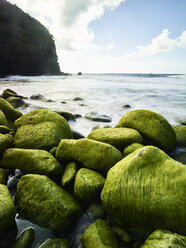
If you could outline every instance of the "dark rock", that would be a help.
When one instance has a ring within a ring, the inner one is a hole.
[[[60,69],[57,60],[56,50],[53,38],[46,28],[39,22],[28,14],[24,13],[21,9],[5,0],[0,0],[0,43],[0,51],[1,64],[0,71],[0,76],[15,75],[35,75],[52,74],[50,75],[61,74]]]
[[[78,74],[78,76],[82,75],[82,72],[78,72],[77,76]]]
[[[72,129],[71,128],[73,139],[78,139],[85,138],[85,136],[84,136],[80,133]]]
[[[132,107],[128,104],[126,104],[121,107],[125,108],[130,108]]]
[[[186,121],[182,121],[184,122],[181,122],[181,125],[186,125]]]
[[[67,102],[65,101],[60,102],[63,104],[67,104]]]
[[[44,96],[38,93],[36,94],[31,96],[30,99],[34,100],[38,100],[45,101],[46,99]]]
[[[84,104],[79,104],[79,106],[87,106]]]
[[[63,111],[58,111],[60,112],[56,112],[61,116],[63,117],[68,121],[75,121],[76,119],[74,115],[72,113]]]
[[[106,115],[102,115],[96,112],[90,112],[86,114],[85,118],[93,121],[102,122],[110,122],[112,121],[111,117],[110,117]]]
[[[13,96],[11,96],[6,99],[14,108],[17,108],[23,106],[25,103],[21,98]]]
[[[80,97],[77,97],[72,100],[74,101],[82,101],[84,100]]]
[[[79,118],[81,118],[83,116],[79,114],[76,114],[74,115],[76,119]]]

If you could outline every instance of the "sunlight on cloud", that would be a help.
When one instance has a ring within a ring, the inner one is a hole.
[[[174,50],[174,49],[179,47],[182,48],[186,48],[186,31],[183,31],[181,35],[175,39],[173,39],[169,38],[170,33],[167,28],[166,30],[165,28],[160,35],[153,39],[152,38],[152,43],[145,46],[138,46],[135,50],[135,51],[125,56],[129,58],[132,57],[152,56],[161,53],[168,52]]]

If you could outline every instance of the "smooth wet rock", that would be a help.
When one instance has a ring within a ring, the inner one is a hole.
[[[100,128],[102,129],[97,129],[91,132],[87,137],[87,138],[110,144],[120,150],[129,145],[133,143],[142,143],[143,140],[141,134],[140,136],[139,132],[133,129],[129,128]]]
[[[102,202],[105,210],[114,221],[128,230],[129,233],[140,238],[145,238],[157,228],[170,230],[179,234],[186,235],[186,207],[186,196],[185,192],[186,186],[186,166],[172,159],[162,151],[156,147],[150,146],[146,146],[146,147],[138,149],[126,157],[109,170],[101,195]]]
[[[1,235],[10,227],[14,224],[14,221],[16,212],[14,204],[8,189],[5,185],[0,184],[0,235]]]
[[[11,130],[11,129],[4,125],[0,125],[0,133],[2,134],[6,134],[12,131]]]
[[[6,99],[14,108],[17,108],[22,106],[26,103],[22,100],[22,98],[17,97],[13,96],[11,96]]]
[[[80,97],[76,97],[72,100],[75,101],[82,101],[84,100]]]
[[[15,202],[18,208],[20,214],[25,218],[37,224],[37,225],[50,228],[61,233],[67,230],[77,219],[80,215],[82,211],[80,205],[76,201],[72,195],[71,195],[46,176],[29,174],[22,177],[21,178],[18,184],[15,198]]]
[[[124,149],[124,157],[125,157],[136,150],[143,147],[143,145],[138,143],[134,143],[128,146]]]
[[[99,114],[98,112],[90,112],[86,114],[85,117],[85,118],[93,121],[102,122],[110,122],[112,121],[111,117],[110,117],[106,115]]]
[[[123,156],[119,150],[108,144],[88,139],[73,140],[73,139],[66,139],[62,140],[61,141],[56,152],[56,157],[59,161],[64,162],[64,161],[68,162],[73,161],[79,162],[84,167],[106,174],[108,170],[124,157]]]
[[[70,127],[66,120],[63,117],[56,113],[46,109],[40,109],[38,110],[34,110],[24,115],[15,122],[15,126],[17,129],[14,139],[14,146],[18,148],[35,149],[49,150],[58,145],[61,139],[65,139],[72,138],[72,135]]]
[[[125,104],[121,107],[127,109],[131,108],[132,107],[128,104]]]
[[[62,176],[61,183],[64,188],[71,186],[73,186],[73,185],[77,171],[78,171],[78,167],[76,163],[75,162],[72,162],[68,163],[65,167],[65,168],[64,172]]]
[[[1,168],[0,169],[0,184],[2,184],[6,185],[7,183],[7,179],[8,175],[7,171]]]
[[[102,125],[97,125],[92,128],[92,132],[93,131],[97,129],[104,128],[111,128],[113,127],[107,124],[100,124]]]
[[[136,129],[146,140],[147,143],[150,144],[157,146],[162,149],[166,151],[171,151],[175,148],[176,142],[176,136],[174,131],[172,127],[165,118],[158,114],[152,111],[139,109],[140,110],[134,110],[129,112],[125,115],[124,115],[116,126],[117,127],[124,127]]]
[[[29,99],[36,100],[46,101],[46,98],[42,95],[38,93],[36,94],[35,94],[29,97],[31,98]]]
[[[179,235],[175,233],[172,233],[168,231],[164,230],[157,230],[152,233],[141,247],[142,248],[185,248],[186,246],[186,237],[184,236]]]
[[[96,200],[100,200],[100,196],[102,189],[104,185],[105,179],[102,175],[97,172],[94,171],[86,168],[81,168],[77,173],[75,178],[74,189],[74,194],[77,199],[81,202],[86,205]]]
[[[15,242],[12,248],[30,248],[31,245],[34,240],[34,238],[35,234],[34,229],[30,228],[25,230],[24,230]]]
[[[22,116],[22,113],[18,110],[13,107],[9,102],[4,99],[0,97],[0,109],[4,114],[6,118],[7,119],[13,122]]]
[[[80,76],[82,75],[82,72],[78,72],[77,75]]]
[[[67,238],[53,238],[49,239],[40,246],[38,247],[41,248],[73,248],[71,240]]]
[[[74,121],[76,120],[76,119],[74,115],[72,113],[63,111],[58,111],[60,112],[56,112],[61,116],[64,117],[67,121],[71,121],[69,120]]]
[[[81,241],[83,248],[109,248],[118,248],[118,245],[116,237],[114,233],[111,228],[106,221],[101,219],[98,219],[86,229],[81,238]]]
[[[4,114],[1,110],[0,108],[0,125],[8,126],[6,125],[8,125],[7,120]]]
[[[7,149],[3,154],[2,158],[0,161],[0,167],[14,171],[15,169],[19,169],[20,170],[25,174],[31,173],[36,174],[42,174],[55,179],[55,178],[59,178],[62,174],[63,169],[61,164],[48,152],[44,150],[24,149],[14,148],[10,148],[12,149]]]
[[[177,144],[183,146],[185,146],[186,148],[186,125],[176,125],[178,126],[173,126],[174,132],[175,130],[176,136]]]
[[[0,154],[1,154],[7,149],[13,146],[13,137],[9,134],[1,134],[0,132]]]

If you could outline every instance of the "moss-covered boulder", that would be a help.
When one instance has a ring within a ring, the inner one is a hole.
[[[34,110],[24,115],[15,122],[15,126],[17,129],[14,139],[14,144],[16,148],[37,149],[49,150],[58,145],[61,139],[65,139],[72,138],[71,130],[68,123],[63,117],[56,113],[46,109],[40,109],[38,110]]]
[[[13,107],[9,102],[4,99],[0,97],[0,109],[4,114],[7,120],[8,119],[10,121],[14,122],[14,121],[22,116],[22,113],[18,110]]]
[[[30,248],[31,245],[34,240],[34,238],[35,234],[34,229],[30,228],[25,230],[24,230],[15,242],[12,248]]]
[[[116,237],[114,233],[111,228],[106,221],[101,219],[98,219],[86,229],[81,238],[81,241],[83,248],[118,248],[118,245]]]
[[[23,98],[23,97],[19,95],[14,91],[8,88],[4,90],[2,94],[2,96],[5,100],[6,99],[9,97],[13,97],[11,96],[18,97]]]
[[[72,244],[71,240],[67,238],[52,238],[50,239],[49,239],[40,246],[39,248],[71,248],[73,247]]]
[[[14,224],[14,221],[16,212],[14,204],[8,189],[5,185],[0,184],[0,235],[2,234],[10,227]]]
[[[132,243],[132,239],[128,233],[123,229],[117,226],[113,226],[112,229],[115,233],[117,238],[128,247],[130,247]]]
[[[126,157],[109,170],[101,195],[103,205],[107,213],[120,225],[127,228],[129,233],[143,238],[146,237],[156,229],[166,229],[186,236],[186,207],[186,196],[185,192],[186,186],[186,166],[172,159],[166,154],[158,148],[151,146],[146,146],[146,147],[138,149]]]
[[[141,247],[142,248],[185,248],[186,246],[186,237],[184,236],[179,235],[175,233],[172,233],[168,231],[164,230],[157,230],[152,233]]]
[[[68,163],[65,167],[65,168],[64,172],[62,176],[61,183],[64,188],[67,187],[72,186],[74,182],[76,174],[78,170],[78,167],[76,163],[75,162],[72,162]]]
[[[1,107],[0,109],[0,125],[1,125],[7,126],[8,122],[7,124],[7,120],[4,114],[1,110]]]
[[[154,112],[147,110],[143,110],[139,109],[141,110],[134,110],[129,112],[125,115],[123,116],[119,122],[116,127],[124,127],[136,129],[146,140],[147,144],[152,144],[166,151],[172,151],[174,148],[176,144],[176,136],[174,131],[172,127],[165,118],[158,114]]]
[[[22,215],[26,218],[41,226],[50,228],[57,231],[62,232],[67,230],[79,216],[81,213],[81,208],[72,195],[71,195],[46,176],[29,174],[22,177],[21,178],[18,184],[15,198],[15,202],[19,212]]]
[[[138,149],[143,147],[143,145],[138,143],[134,143],[125,148],[123,154],[124,152],[124,157],[128,155]]]
[[[11,130],[11,129],[4,125],[0,125],[0,133],[2,134],[6,134],[12,131]]]
[[[61,164],[48,152],[44,150],[24,149],[14,148],[10,148],[12,149],[7,149],[3,154],[2,158],[0,161],[0,167],[7,169],[13,170],[18,169],[22,171],[25,174],[31,173],[36,174],[42,174],[52,178],[60,178],[62,174],[63,169]]]
[[[0,169],[0,184],[2,184],[6,185],[7,183],[7,171],[1,168]]]
[[[80,163],[85,167],[95,170],[104,174],[113,166],[119,161],[123,158],[123,156],[119,150],[108,144],[88,139],[73,140],[73,139],[69,140],[65,139],[60,142],[60,143],[57,149],[56,154],[57,159],[61,161],[76,161]]]
[[[173,126],[174,132],[175,130],[177,143],[179,145],[185,146],[186,148],[186,125],[176,125],[178,126]]]
[[[11,96],[6,99],[14,108],[17,108],[22,106],[26,103],[22,100],[22,98],[17,97],[13,96]]]
[[[139,132],[133,129],[129,128],[101,128],[93,131],[89,134],[87,138],[110,144],[118,149],[122,149],[127,146],[133,143],[142,143],[142,137],[139,133]]]
[[[2,153],[7,149],[13,146],[13,137],[11,135],[7,134],[1,134],[0,132],[0,154]]]
[[[75,197],[86,205],[93,201],[97,199],[99,200],[102,189],[104,185],[105,179],[102,175],[97,172],[91,170],[86,168],[82,168],[77,172],[74,185],[74,193]]]

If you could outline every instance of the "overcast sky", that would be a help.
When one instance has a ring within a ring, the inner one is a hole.
[[[37,19],[46,26],[55,39],[59,63],[62,71],[66,72],[77,73],[78,71],[100,73],[111,72],[115,73],[119,72],[128,73],[186,73],[186,0],[8,0],[12,3],[14,3],[26,12]]]

